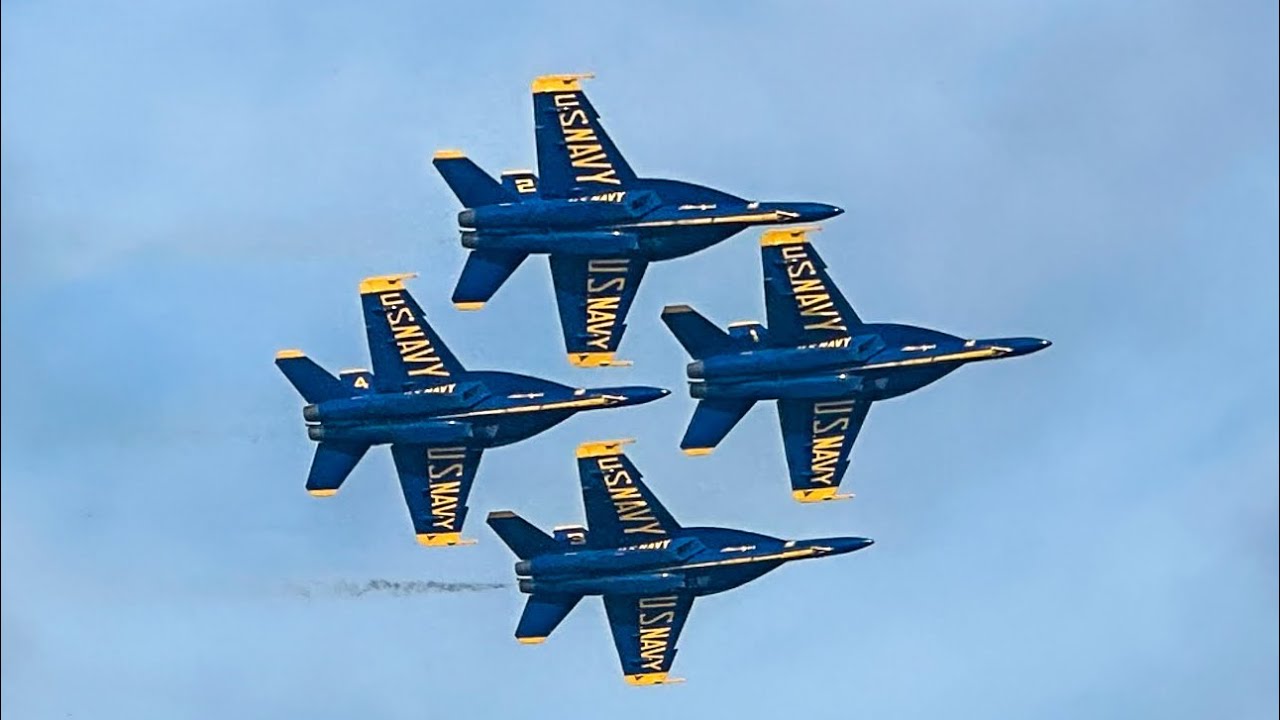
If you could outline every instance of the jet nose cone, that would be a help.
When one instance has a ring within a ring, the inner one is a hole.
[[[863,537],[835,537],[810,541],[810,545],[819,551],[820,556],[844,554],[857,551],[874,544],[874,540]]]
[[[820,203],[797,203],[787,208],[796,215],[795,222],[806,223],[819,222],[842,214],[845,210],[836,206]]]
[[[866,548],[874,544],[874,540],[869,538],[861,537],[835,538],[833,554],[840,554],[852,552]]]
[[[1011,348],[1013,356],[1025,355],[1040,351],[1048,347],[1053,344],[1048,340],[1031,337],[1010,338],[1004,346]]]
[[[617,404],[625,406],[645,404],[668,396],[670,391],[663,388],[644,386],[626,386],[603,390],[602,394],[615,400]]]

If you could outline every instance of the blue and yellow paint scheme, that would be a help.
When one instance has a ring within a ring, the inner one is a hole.
[[[809,227],[765,231],[761,241],[767,323],[734,323],[724,332],[687,305],[669,305],[663,309],[662,319],[693,360],[687,367],[691,396],[699,401],[680,447],[689,455],[707,455],[758,401],[776,399],[794,500],[811,502],[844,498],[837,492],[848,465],[851,450],[872,403],[910,393],[972,362],[1020,356],[1043,350],[1051,342],[1033,337],[966,339],[929,329],[899,324],[864,323],[833,282],[820,255],[808,241]]]
[[[842,554],[865,548],[874,542],[864,537],[840,537],[805,540],[784,540],[750,532],[721,528],[680,526],[643,481],[641,473],[622,450],[628,439],[583,443],[577,454],[587,527],[568,526],[548,535],[510,510],[489,513],[487,523],[520,559],[515,566],[520,592],[530,594],[514,635],[523,644],[542,644],[585,595],[602,596],[626,683],[636,686],[678,682],[669,675],[677,650],[677,641],[696,597],[724,592],[759,577],[789,561]]]
[[[582,411],[639,405],[664,397],[669,391],[657,387],[631,386],[582,389],[514,373],[467,370],[439,337],[404,284],[411,274],[368,277],[359,286],[373,370],[349,369],[335,377],[298,350],[278,351],[275,363],[308,404],[302,410],[309,438],[318,444],[305,487],[317,497],[333,496],[371,446],[389,444],[418,541],[428,546],[465,544],[461,534],[467,511],[467,501],[483,451],[527,439]]]
[[[582,89],[582,80],[591,75],[551,75],[537,78],[532,84],[538,174],[526,170],[510,171],[496,181],[458,150],[439,150],[432,162],[465,208],[458,216],[463,246],[471,250],[453,294],[454,305],[467,311],[481,308],[530,254],[548,255],[568,358],[576,366],[622,365],[615,355],[626,326],[626,316],[649,263],[685,256],[715,244],[751,226],[817,222],[842,213],[840,207],[812,202],[785,203],[749,201],[722,191],[682,181],[638,177],[603,128],[599,116]]]

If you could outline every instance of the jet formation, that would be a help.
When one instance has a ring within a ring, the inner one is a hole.
[[[1051,344],[1034,337],[968,339],[919,326],[864,322],[832,280],[808,237],[812,224],[841,214],[840,207],[814,202],[758,202],[690,182],[638,177],[607,134],[577,75],[540,76],[532,84],[538,171],[508,171],[496,180],[458,150],[438,150],[432,163],[465,208],[457,215],[462,247],[470,250],[451,297],[457,309],[481,308],[530,254],[548,256],[568,360],[578,368],[627,365],[616,356],[638,288],[649,264],[694,254],[753,226],[786,226],[764,231],[761,240],[766,322],[732,323],[723,331],[687,304],[666,305],[660,318],[688,354],[689,394],[697,403],[679,447],[688,455],[709,455],[758,401],[776,400],[793,499],[806,503],[837,499],[855,442],[873,403],[912,393],[970,363],[1034,354]],[[524,441],[583,411],[628,407],[658,400],[670,391],[650,386],[576,387],[517,373],[467,370],[444,343],[404,284],[412,273],[366,277],[359,286],[372,370],[352,369],[333,375],[298,350],[279,350],[275,363],[304,400],[302,414],[308,437],[317,444],[305,485],[310,495],[334,496],[372,445],[389,445],[417,540],[430,547],[469,544],[462,536],[471,488],[484,450]],[[529,596],[514,635],[523,644],[543,642],[585,596],[601,596],[626,681],[634,685],[668,684],[677,642],[695,598],[733,589],[793,560],[850,553],[873,544],[861,536],[789,540],[738,530],[681,526],[652,493],[622,449],[624,440],[580,444],[577,459],[587,525],[560,526],[548,535],[511,511],[491,512],[486,522],[518,558],[515,568],[519,590]]]
[[[601,596],[626,682],[635,686],[678,682],[668,675],[677,651],[676,645],[695,598],[734,589],[794,560],[825,557],[857,551],[873,544],[871,539],[853,536],[789,541],[737,529],[681,526],[641,479],[642,475],[621,449],[629,440],[586,442],[577,448],[577,461],[587,526],[560,526],[550,536],[511,511],[490,512],[486,522],[520,560],[514,565],[520,592],[530,594],[514,634],[520,643],[537,644],[543,642],[585,596]]]

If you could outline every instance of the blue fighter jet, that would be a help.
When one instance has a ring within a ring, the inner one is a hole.
[[[1049,347],[1050,341],[1028,337],[967,340],[935,330],[898,324],[864,323],[833,283],[819,254],[807,241],[806,228],[767,231],[761,239],[767,328],[757,322],[735,323],[724,333],[687,304],[665,306],[661,317],[693,360],[687,367],[691,396],[700,400],[680,446],[689,455],[707,455],[758,401],[776,399],[794,498],[802,503],[842,498],[837,491],[848,464],[851,449],[873,402],[897,397],[926,386],[967,363],[1026,355]]]
[[[520,559],[515,566],[520,591],[530,595],[514,634],[520,643],[541,644],[586,594],[602,596],[626,682],[636,686],[678,682],[669,676],[678,640],[695,598],[731,590],[793,560],[831,556],[856,551],[874,543],[863,537],[840,537],[805,540],[784,540],[746,531],[708,527],[681,527],[642,481],[641,474],[621,450],[626,440],[583,443],[577,453],[587,526],[560,526],[551,537],[511,511],[490,512],[487,522]]]
[[[296,349],[279,351],[275,363],[306,401],[303,413],[309,438],[319,442],[305,486],[310,494],[321,497],[334,495],[371,445],[389,444],[418,541],[430,547],[463,544],[461,533],[467,510],[467,501],[483,450],[528,439],[582,411],[643,404],[669,395],[669,390],[641,386],[577,389],[538,378],[503,372],[467,371],[426,321],[423,311],[402,283],[413,274],[370,277],[359,284],[373,370],[343,370],[336,378]]]
[[[609,138],[579,82],[591,75],[553,75],[536,78],[532,85],[539,176],[526,170],[510,171],[497,181],[457,150],[439,150],[432,162],[465,208],[458,216],[463,246],[471,250],[452,297],[456,306],[467,311],[481,308],[530,253],[548,255],[568,358],[576,366],[624,365],[614,358],[639,284],[649,263],[685,256],[711,246],[753,225],[817,222],[842,213],[841,208],[812,202],[786,203],[749,201],[711,188],[680,181],[638,177]]]

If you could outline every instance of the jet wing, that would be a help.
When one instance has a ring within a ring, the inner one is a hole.
[[[583,367],[630,364],[615,360],[616,351],[626,327],[626,318],[647,266],[645,259],[620,257],[596,258],[573,255],[550,255],[550,265],[566,348],[571,363]]]
[[[693,603],[693,595],[681,594],[642,597],[630,596],[605,596],[603,600],[626,682],[633,685],[645,685],[681,682],[667,675],[677,652],[676,644]]]
[[[601,125],[599,116],[583,91],[580,82],[591,75],[551,75],[536,78],[532,83],[539,184],[536,191],[546,198],[565,198],[623,189],[635,181],[637,177]]]
[[[415,276],[409,273],[365,278],[360,284],[360,293],[370,354],[373,366],[373,385],[381,392],[400,392],[440,385],[455,381],[465,370],[428,322],[422,309],[404,285],[405,280]]]
[[[461,532],[468,509],[466,505],[482,454],[481,449],[458,446],[447,447],[412,444],[394,444],[391,449],[395,465],[418,541],[426,546],[446,546],[474,542],[461,539]]]
[[[770,341],[780,345],[804,345],[849,337],[862,322],[826,272],[826,266],[817,252],[808,242],[805,228],[766,231],[761,238],[767,324]]]
[[[472,250],[468,256],[452,296],[452,301],[459,310],[477,310],[490,300],[495,293],[509,278],[527,256],[525,252],[500,250]]]
[[[592,547],[622,547],[666,538],[681,527],[644,483],[640,472],[621,450],[627,439],[585,443],[579,446],[577,453],[580,478],[588,527],[588,544]]]
[[[850,452],[864,422],[871,403],[851,400],[818,401],[785,399],[777,401],[785,452],[795,500],[802,502],[812,502],[850,497],[838,495],[837,490],[849,463]]]

